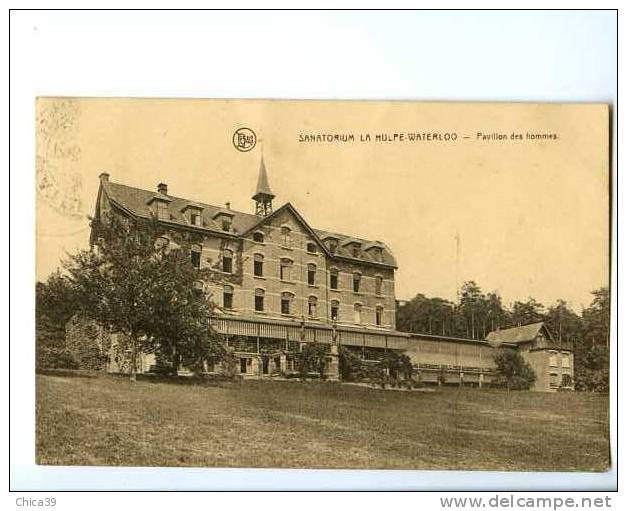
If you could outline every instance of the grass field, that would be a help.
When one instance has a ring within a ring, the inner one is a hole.
[[[140,381],[133,383],[122,377],[104,376],[37,375],[37,460],[38,464],[77,465],[273,467],[517,470],[607,470],[609,462],[607,418],[608,396],[569,393],[549,394],[471,389],[444,389],[433,392],[392,392],[339,384],[268,381],[253,381],[215,386],[198,386]]]

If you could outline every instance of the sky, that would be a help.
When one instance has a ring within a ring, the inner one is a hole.
[[[485,292],[498,291],[506,304],[532,296],[548,306],[561,297],[577,310],[590,303],[590,291],[608,283],[609,216],[608,113],[604,105],[312,101],[108,99],[39,98],[37,105],[37,279],[45,279],[67,254],[88,246],[88,215],[93,214],[101,171],[109,172],[111,181],[153,190],[160,181],[166,182],[172,195],[214,204],[230,202],[233,209],[253,213],[253,196],[262,150],[277,206],[290,201],[313,227],[387,242],[397,259],[396,298],[409,299],[417,293],[453,299],[462,282],[473,278]],[[243,126],[256,132],[257,144],[250,152],[240,152],[233,146],[233,132]],[[303,135],[353,135],[353,142],[302,142]],[[555,135],[557,139],[527,140],[526,133]],[[411,141],[408,134],[435,134],[431,140]],[[377,141],[376,135],[393,138],[395,142]]]

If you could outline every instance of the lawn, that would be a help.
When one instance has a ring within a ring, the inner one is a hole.
[[[38,464],[81,465],[343,468],[604,471],[609,465],[608,396],[568,393],[550,394],[450,388],[429,392],[403,392],[385,391],[340,384],[269,381],[255,381],[207,386],[141,381],[133,383],[119,376],[85,375],[37,375],[37,460]]]

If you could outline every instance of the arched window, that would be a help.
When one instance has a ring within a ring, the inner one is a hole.
[[[199,245],[195,244],[196,245],[192,245],[190,254],[191,256],[191,261],[192,265],[196,268],[200,268],[201,259],[202,247],[203,246]]]
[[[375,322],[377,326],[379,326],[383,325],[383,316],[384,310],[382,306],[378,306],[376,307],[375,316]]]
[[[255,289],[255,311],[259,312],[264,311],[264,301],[265,291],[262,289],[257,288],[259,289]]]
[[[357,302],[354,306],[354,322],[358,324],[362,322],[362,305],[358,303]]]
[[[263,275],[263,268],[264,256],[261,254],[254,254],[254,263],[253,261],[254,269],[254,276],[258,277],[262,277]]]
[[[224,249],[223,251],[222,260],[222,271],[226,273],[232,273],[233,269],[233,254],[232,250],[228,249]]]
[[[308,264],[307,269],[307,279],[308,285],[313,286],[315,285],[316,273],[316,265],[314,264]]]
[[[376,276],[375,279],[375,294],[379,296],[383,295],[382,294],[383,282],[383,278],[380,276]]]
[[[264,234],[261,232],[257,232],[253,233],[253,241],[257,242],[258,243],[264,243]]]
[[[282,228],[281,226],[282,245],[285,247],[290,248],[291,246],[291,231],[289,227],[287,226],[283,226]]]
[[[360,290],[361,274],[357,272],[353,274],[353,291],[357,294]]]
[[[223,289],[223,305],[224,309],[232,309],[233,307],[233,287],[229,285],[225,285]]]
[[[292,261],[286,258],[282,258],[280,262],[280,279],[286,281],[291,281],[291,275]]]
[[[338,290],[338,281],[339,273],[337,269],[331,269],[330,272],[330,288],[334,290]]]
[[[308,312],[309,316],[313,318],[317,317],[317,301],[318,303],[317,297],[313,296],[310,296],[308,300]]]
[[[308,253],[313,254],[317,253],[317,245],[313,242],[308,242],[306,248]]]
[[[331,320],[334,321],[338,321],[339,319],[339,301],[335,300],[332,300],[331,303],[330,311],[331,315]]]
[[[283,292],[281,295],[281,313],[287,315],[291,314],[290,313],[291,307],[291,303],[294,295],[288,292]]]

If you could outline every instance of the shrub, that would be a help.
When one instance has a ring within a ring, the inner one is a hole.
[[[518,351],[501,348],[495,353],[494,358],[496,365],[496,377],[492,385],[505,387],[509,390],[527,390],[535,382],[536,378],[535,372]]]

